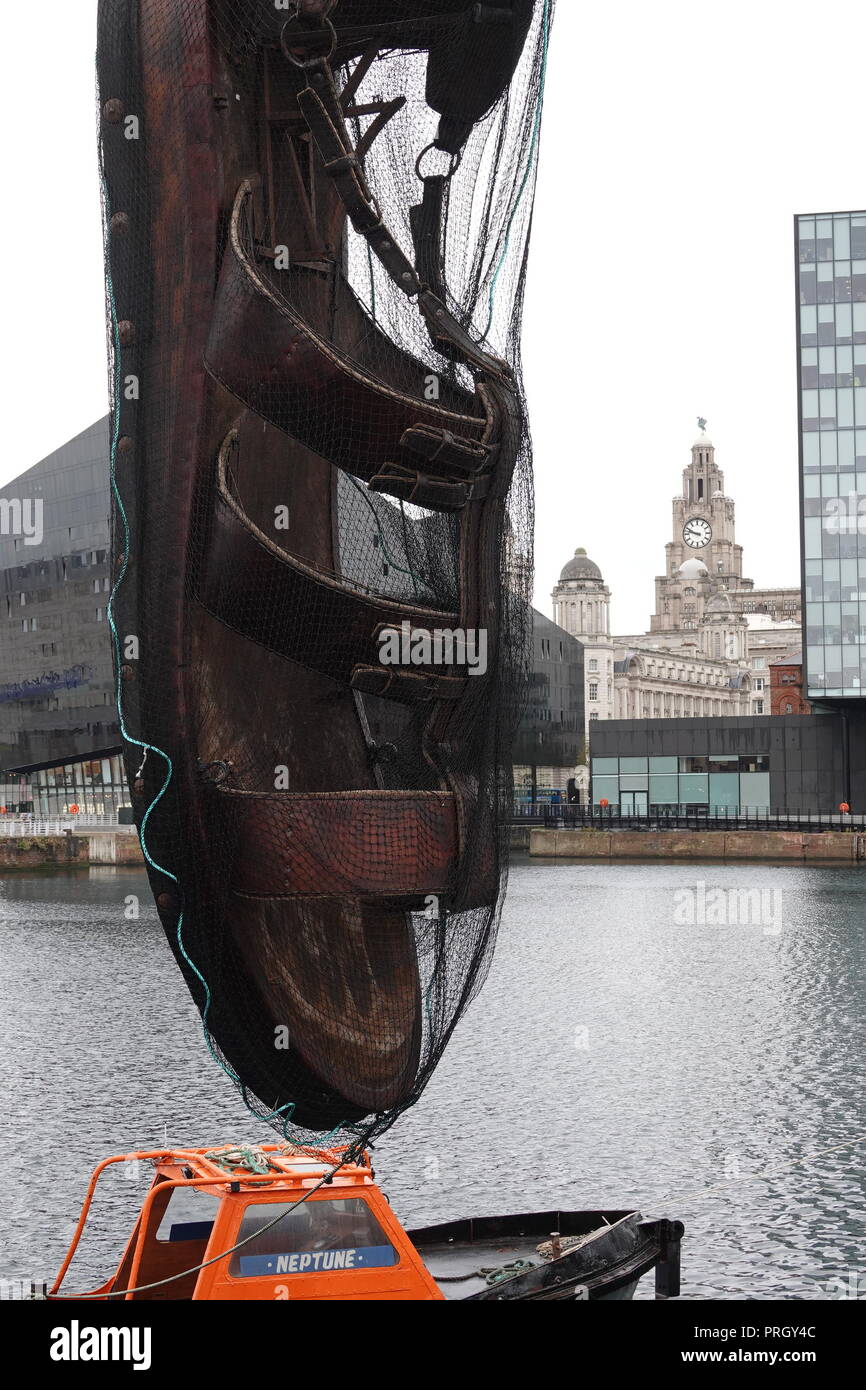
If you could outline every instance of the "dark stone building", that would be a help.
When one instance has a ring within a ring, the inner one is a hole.
[[[776,810],[836,812],[841,802],[848,802],[855,811],[863,807],[866,788],[849,779],[849,732],[843,714],[772,717],[599,722],[591,727],[592,800],[597,805],[604,800],[628,813],[721,812]]]
[[[528,702],[520,727],[513,757],[517,790],[533,800],[552,792],[566,793],[568,781],[584,754],[584,651],[581,643],[538,611],[532,609],[533,653]]]
[[[121,742],[116,712],[109,629],[106,618],[111,585],[109,554],[109,438],[107,418],[97,422],[0,490],[0,804],[10,813],[61,814],[72,806],[93,813],[111,813],[125,796],[118,754]]]

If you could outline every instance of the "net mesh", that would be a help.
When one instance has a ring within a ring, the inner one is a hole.
[[[109,611],[128,773],[148,870],[164,928],[203,1019],[209,1046],[255,1113],[295,1141],[326,1133],[368,1141],[417,1099],[487,970],[496,935],[506,868],[502,810],[510,804],[510,752],[527,679],[532,519],[531,457],[520,371],[520,324],[551,7],[549,0],[284,0],[100,0],[98,66],[111,382],[114,588]]]

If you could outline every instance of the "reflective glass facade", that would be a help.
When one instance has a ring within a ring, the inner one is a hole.
[[[107,612],[111,584],[109,554],[109,448],[108,419],[99,421],[0,490],[0,782],[4,774],[110,757],[120,749]],[[21,803],[28,797],[12,796],[8,800]]]
[[[805,694],[813,698],[861,698],[866,692],[866,211],[800,216],[795,219],[797,256],[799,386],[802,482]]]
[[[526,706],[514,747],[513,760],[515,766],[574,768],[580,760],[584,741],[584,650],[581,642],[533,608],[533,657]]]
[[[0,772],[0,818],[7,816],[32,815],[38,818],[51,818],[79,814],[83,816],[112,816],[129,801],[122,761],[119,755],[99,759],[86,759],[71,764],[43,769],[35,772],[14,774]]]
[[[669,813],[686,814],[693,811],[743,813],[767,809],[770,805],[770,759],[768,754],[592,757],[592,797],[594,806],[603,802],[628,814]]]

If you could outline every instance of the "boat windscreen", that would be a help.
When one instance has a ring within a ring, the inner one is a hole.
[[[387,1267],[398,1263],[398,1256],[368,1204],[360,1198],[309,1201],[294,1209],[271,1203],[250,1205],[246,1210],[237,1239],[237,1243],[261,1230],[261,1234],[233,1254],[229,1273],[240,1278],[284,1274],[303,1274],[342,1270],[347,1271]],[[283,1212],[287,1213],[277,1226],[267,1229]]]

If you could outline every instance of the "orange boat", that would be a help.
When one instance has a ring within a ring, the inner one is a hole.
[[[118,1155],[105,1160],[94,1170],[71,1244],[48,1298],[55,1300],[476,1300],[493,1299],[578,1300],[631,1298],[640,1276],[655,1267],[657,1298],[679,1293],[679,1221],[643,1221],[638,1212],[571,1212],[483,1218],[406,1232],[377,1184],[367,1153],[271,1145],[244,1148],[182,1149]],[[150,1160],[156,1172],[115,1273],[99,1289],[73,1294],[60,1292],[87,1222],[98,1181],[110,1165]]]

